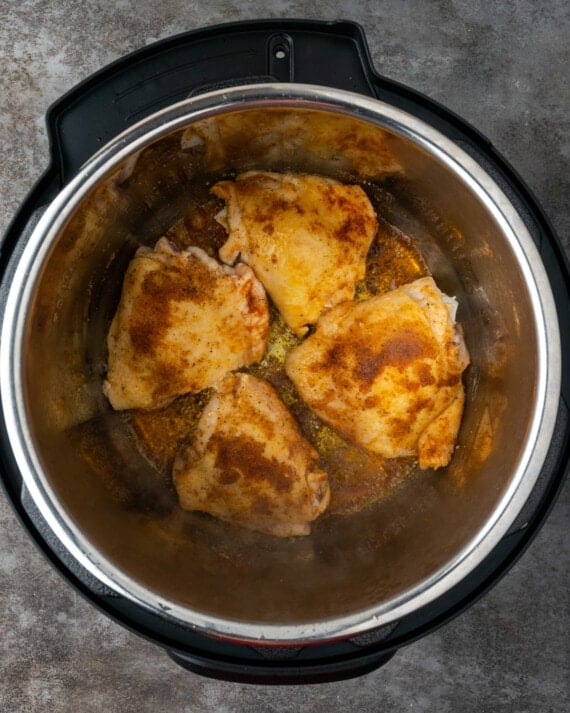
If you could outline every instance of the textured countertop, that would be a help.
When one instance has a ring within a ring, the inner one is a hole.
[[[23,531],[2,491],[0,495],[0,711],[100,712],[189,711],[397,711],[561,713],[570,705],[570,662],[569,537],[570,486],[568,482],[545,525],[522,559],[481,601],[438,631],[399,651],[386,667],[361,678],[338,683],[270,688],[212,681],[178,669],[159,648],[126,631],[85,602],[50,567]],[[173,34],[221,22],[268,17],[356,20],[365,29],[374,65],[379,72],[424,93],[458,113],[485,134],[523,177],[547,212],[568,251],[569,242],[568,119],[569,14],[567,2],[480,2],[476,0],[354,2],[225,0],[192,3],[181,0],[89,0],[0,0],[0,232],[4,231],[25,196],[47,164],[48,151],[43,117],[49,104],[88,75],[126,53]]]

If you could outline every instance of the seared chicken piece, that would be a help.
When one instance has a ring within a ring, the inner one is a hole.
[[[228,371],[259,361],[265,352],[269,320],[268,305],[263,287],[249,267],[240,263],[234,268],[221,265],[202,250],[194,247],[181,251],[163,237],[153,249],[139,248],[125,275],[120,303],[108,333],[108,371],[103,390],[116,410],[136,408],[151,409],[164,406],[177,396],[218,385]]]
[[[451,458],[462,416],[464,397],[462,373],[470,361],[460,330],[455,324],[455,301],[441,293],[431,277],[424,277],[385,294],[359,302],[346,302],[329,310],[318,321],[315,332],[289,353],[286,363],[286,371],[307,404],[320,418],[350,440],[384,457],[416,456],[421,469],[445,466]]]
[[[182,509],[203,511],[230,523],[277,536],[305,535],[310,533],[310,525],[327,507],[330,496],[328,475],[318,466],[318,453],[303,437],[295,421],[275,390],[268,382],[243,373],[235,373],[226,377],[202,414],[193,443],[180,451],[175,459],[173,476]]]
[[[238,257],[252,267],[286,322],[298,336],[305,334],[308,325],[313,324],[324,310],[353,297],[356,282],[364,277],[368,250],[377,228],[376,215],[366,193],[358,186],[341,184],[333,180],[316,176],[279,174],[262,172],[248,172],[237,177],[235,182],[221,181],[212,188],[214,194],[226,201],[226,209],[220,215],[220,220],[227,228],[230,237],[218,252],[222,261],[232,265]]]

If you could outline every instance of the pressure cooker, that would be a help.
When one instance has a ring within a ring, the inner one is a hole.
[[[384,664],[401,648],[453,618],[492,587],[524,551],[544,521],[565,478],[569,451],[569,268],[556,234],[527,186],[486,138],[456,115],[421,94],[375,73],[362,29],[351,22],[264,20],[205,28],[160,41],[109,65],[70,91],[49,109],[50,164],[18,211],[3,239],[1,258],[1,474],[6,493],[26,530],[58,572],[102,612],[160,647],[185,668],[214,678],[263,683],[317,682],[357,676]],[[105,372],[105,338],[127,266],[139,244],[153,244],[184,212],[190,192],[249,169],[316,173],[358,182],[383,196],[387,220],[418,241],[435,281],[455,296],[471,359],[466,382],[467,401],[456,453],[447,469],[421,474],[385,501],[353,516],[324,518],[307,538],[279,538],[235,530],[211,519],[184,513],[161,494],[161,482],[101,393]],[[221,150],[204,149],[204,129],[226,119],[237,128]],[[371,137],[359,162],[336,138],[349,135]],[[393,161],[388,168],[373,142],[389,146]]]

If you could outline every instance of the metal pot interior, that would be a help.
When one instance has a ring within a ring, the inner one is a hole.
[[[271,102],[222,103],[206,117],[179,109],[175,126],[134,144],[133,153],[124,139],[97,166],[97,175],[87,167],[37,245],[29,283],[21,307],[21,399],[28,432],[26,448],[33,451],[37,469],[31,474],[56,517],[73,536],[95,572],[102,571],[118,588],[154,607],[160,602],[175,615],[203,629],[237,636],[269,626],[283,627],[285,638],[311,638],[311,624],[321,622],[328,633],[384,623],[399,613],[396,603],[419,606],[434,584],[452,569],[456,582],[466,573],[464,561],[507,507],[521,481],[537,477],[527,467],[529,438],[534,440],[544,398],[540,355],[544,338],[532,270],[504,215],[483,184],[461,169],[461,158],[436,152],[410,117],[400,125],[382,115],[359,117],[344,106],[275,99]],[[124,416],[113,412],[101,391],[106,361],[105,335],[117,304],[125,267],[139,245],[151,245],[185,214],[190,204],[206,199],[212,181],[252,168],[323,173],[347,181],[360,181],[377,200],[385,219],[415,239],[440,288],[459,300],[458,320],[462,323],[472,362],[465,376],[467,403],[457,449],[450,466],[437,472],[416,472],[388,498],[355,515],[322,516],[308,537],[279,539],[235,528],[200,514],[184,512],[179,508],[167,474],[156,472]],[[216,117],[225,117],[229,127],[222,139],[211,134]],[[363,137],[360,152],[347,152],[358,136]],[[388,154],[375,153],[374,146],[384,146]]]

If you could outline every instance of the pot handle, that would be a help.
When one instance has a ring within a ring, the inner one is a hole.
[[[61,187],[74,176],[86,160],[105,144],[134,123],[174,103],[210,90],[261,82],[294,82],[323,85],[375,96],[374,82],[377,78],[372,67],[364,34],[359,25],[348,21],[330,22],[306,20],[259,20],[220,25],[185,33],[154,43],[109,65],[79,84],[50,107],[46,118],[53,165],[58,169]]]

